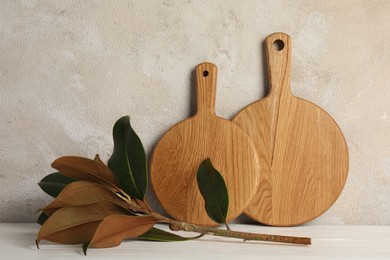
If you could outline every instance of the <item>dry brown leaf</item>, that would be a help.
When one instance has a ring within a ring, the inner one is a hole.
[[[135,198],[134,199],[134,200],[138,206],[140,206],[142,209],[151,211],[151,210],[150,206],[146,203],[146,201]]]
[[[141,235],[145,233],[152,228],[157,221],[154,217],[148,216],[137,216],[119,215],[111,215],[102,220],[93,237],[88,247],[103,248],[118,246],[122,240],[129,238],[133,238]]]
[[[52,201],[49,205],[42,209],[45,214],[49,216],[53,214],[57,210],[64,207],[75,206],[81,205],[90,204],[100,201],[109,201],[114,203],[124,208],[128,208],[128,204],[125,201],[118,197],[115,193],[100,185],[95,183],[83,181],[77,181],[67,185],[61,192],[54,201]]]
[[[110,186],[119,187],[118,182],[113,172],[104,164],[97,161],[86,158],[74,156],[65,156],[55,160],[52,164],[52,167],[56,169],[66,176],[79,180],[86,181],[94,182],[105,185],[105,184]]]
[[[43,239],[61,243],[80,243],[80,239],[79,235],[83,232],[87,232],[86,228],[92,233],[91,229],[96,225],[85,225],[88,223],[99,221],[112,214],[127,214],[126,210],[114,203],[105,201],[101,201],[96,203],[86,205],[69,207],[58,209],[42,226],[37,237],[37,243]],[[89,242],[90,240],[84,240],[81,242]]]
[[[74,227],[68,228],[64,230],[51,234],[47,235],[44,239],[49,241],[66,244],[81,244],[91,240],[97,228],[101,222],[103,220],[99,220],[97,221],[89,222],[87,223],[78,225]]]

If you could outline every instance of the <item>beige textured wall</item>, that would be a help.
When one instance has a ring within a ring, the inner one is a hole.
[[[341,1],[287,1],[280,0],[258,1],[29,1],[2,0],[0,4],[0,92],[0,221],[35,221],[34,212],[50,199],[35,185],[42,177],[51,172],[50,163],[61,155],[77,155],[91,157],[98,153],[107,161],[112,150],[111,131],[113,123],[122,115],[129,114],[136,129],[150,154],[156,141],[172,124],[187,117],[195,108],[191,100],[192,72],[197,63],[207,60],[219,65],[219,73],[216,111],[221,117],[231,118],[240,108],[264,95],[264,80],[261,43],[267,35],[277,31],[285,32],[293,36],[292,92],[321,106],[335,118],[345,134],[350,150],[350,174],[344,192],[332,208],[312,223],[365,224],[390,224],[390,1],[345,0]]]

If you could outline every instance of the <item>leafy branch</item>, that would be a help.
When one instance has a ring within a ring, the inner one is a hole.
[[[51,203],[42,209],[38,221],[42,226],[36,239],[37,247],[42,239],[67,244],[82,244],[85,255],[88,248],[114,247],[120,244],[123,239],[134,238],[156,241],[181,241],[198,238],[204,235],[210,235],[236,238],[246,240],[256,240],[307,245],[311,243],[310,238],[249,233],[230,230],[226,222],[229,202],[226,186],[221,175],[213,166],[211,161],[207,159],[200,164],[197,175],[198,186],[205,201],[206,212],[215,222],[227,225],[227,230],[217,228],[201,226],[175,220],[157,213],[150,208],[144,199],[147,186],[147,167],[145,151],[139,138],[131,127],[128,116],[120,118],[115,124],[113,132],[114,138],[114,152],[106,166],[97,155],[94,160],[80,157],[68,156],[59,158],[52,163],[52,167],[59,171],[48,175],[42,179],[39,185],[45,192],[55,198]],[[167,223],[172,231],[186,231],[199,233],[198,237],[184,237],[158,229],[153,226],[158,223]]]

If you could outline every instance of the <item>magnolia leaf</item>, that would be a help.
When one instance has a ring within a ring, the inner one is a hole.
[[[104,248],[118,246],[124,239],[137,237],[143,234],[152,228],[157,221],[154,217],[150,216],[132,216],[115,214],[107,217],[103,219],[96,231],[91,241],[87,247]]]
[[[96,220],[98,221],[94,221],[80,224],[79,225],[62,230],[55,233],[50,234],[43,238],[43,239],[54,242],[58,243],[67,244],[81,244],[91,240],[97,228],[101,222],[101,220]],[[36,239],[37,246],[39,246],[39,244],[40,240]]]
[[[49,218],[43,211],[39,216],[37,220],[37,223],[41,225],[42,225],[46,222],[45,221]]]
[[[49,195],[53,197],[57,197],[58,195],[62,190],[62,189],[70,183],[75,181],[75,179],[66,176],[59,172],[55,172],[44,177],[38,184],[43,191]]]
[[[115,176],[111,170],[104,164],[97,161],[86,158],[74,156],[66,156],[57,159],[52,163],[52,167],[56,169],[66,176],[79,180],[86,181],[94,182],[110,187],[114,190],[117,190],[118,184],[117,180]]]
[[[54,201],[52,201],[49,205],[42,209],[43,212],[50,216],[57,210],[64,207],[83,205],[89,204],[101,201],[108,201],[116,204],[124,208],[128,207],[127,203],[110,190],[98,184],[90,182],[82,181],[76,181],[66,186]]]
[[[147,168],[145,152],[141,141],[130,125],[130,117],[125,116],[116,121],[113,129],[114,149],[111,157],[108,162],[109,169],[112,169],[118,180],[122,189],[133,198],[137,198],[143,200],[147,187]]]
[[[154,227],[142,235],[141,235],[137,237],[139,239],[151,241],[169,242],[180,241],[184,241],[189,240],[196,239],[204,235],[202,233],[201,235],[194,237],[184,237],[165,231]]]
[[[58,210],[44,222],[38,234],[36,241],[38,246],[40,240],[44,239],[55,242],[67,244],[78,244],[91,241],[93,235],[101,220],[110,215],[115,214],[127,214],[127,211],[121,207],[113,203],[105,201],[101,201],[96,203],[86,205],[69,207],[65,207]]]
[[[134,200],[138,206],[139,206],[143,209],[146,210],[151,211],[151,210],[150,206],[146,203],[146,201],[135,198]]]
[[[229,202],[228,193],[226,185],[222,176],[213,166],[211,160],[208,158],[201,163],[198,170],[197,175],[197,180],[199,189],[203,198],[205,202],[205,208],[208,215],[212,220],[218,223],[226,223],[226,218],[228,210]]]

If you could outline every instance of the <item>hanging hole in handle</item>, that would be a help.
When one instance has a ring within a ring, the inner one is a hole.
[[[276,51],[280,51],[284,49],[284,42],[282,40],[278,39],[277,41],[276,39],[273,43],[273,46]]]
[[[209,73],[206,69],[204,72],[203,70],[203,76],[206,77],[210,74]]]

